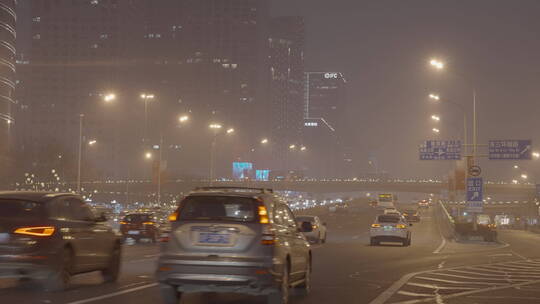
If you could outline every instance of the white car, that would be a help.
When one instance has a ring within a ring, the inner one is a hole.
[[[311,222],[313,230],[304,234],[308,240],[308,241],[313,242],[318,244],[326,242],[327,234],[327,229],[326,224],[321,221],[319,217],[315,216],[297,216],[296,219],[298,223],[307,222]]]
[[[408,227],[413,225],[410,224],[401,216],[390,214],[386,214],[384,215],[378,215],[375,220],[371,227],[370,232],[370,244],[373,246],[378,245],[382,242],[400,242],[404,246],[410,246],[411,242],[411,232]]]
[[[400,216],[401,214],[397,209],[393,207],[388,207],[390,208],[385,208],[384,210],[384,214],[387,215],[395,215]]]

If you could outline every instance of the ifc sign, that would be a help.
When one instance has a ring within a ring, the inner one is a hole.
[[[325,73],[324,75],[325,79],[338,79],[338,73]]]

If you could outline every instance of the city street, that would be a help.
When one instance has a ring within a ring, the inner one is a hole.
[[[327,244],[314,246],[314,266],[313,289],[308,297],[303,298],[293,294],[291,303],[414,303],[429,302],[436,298],[441,303],[521,303],[525,300],[532,302],[540,300],[540,260],[528,260],[538,258],[540,235],[519,231],[501,231],[499,244],[461,244],[443,241],[433,211],[424,211],[421,222],[412,227],[412,244],[409,248],[396,245],[369,246],[369,227],[376,213],[373,209],[365,208],[326,216],[329,232]],[[93,273],[76,277],[71,288],[64,293],[39,293],[28,287],[16,287],[1,289],[0,294],[1,303],[54,303],[73,304],[94,303],[109,304],[122,302],[129,303],[160,303],[160,298],[153,274],[158,248],[150,244],[138,244],[124,247],[124,258],[122,275],[118,283],[102,285],[99,274]],[[192,294],[183,298],[182,303],[265,303],[262,299],[234,295]]]

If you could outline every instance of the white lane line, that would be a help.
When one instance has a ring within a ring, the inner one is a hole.
[[[530,260],[529,259],[519,254],[512,250],[511,249],[512,254],[513,254],[518,257],[526,261]]]
[[[469,282],[450,280],[427,277],[416,277],[415,279],[440,282],[445,283],[461,285],[467,284],[468,285],[480,285],[493,286],[497,286],[506,285],[503,283],[498,283],[478,282]]]
[[[431,273],[433,275],[443,276],[457,278],[469,280],[477,280],[482,278],[460,275],[445,273],[437,272]],[[483,279],[487,279],[490,281],[507,281],[510,279],[504,278],[485,278]],[[529,281],[531,280],[523,279],[519,279],[515,278],[517,279],[511,279],[509,280],[516,281]]]
[[[490,287],[469,291],[448,295],[445,296],[433,297],[425,299],[412,300],[393,303],[394,304],[414,304],[418,303],[431,302],[439,298],[442,300],[449,299],[481,293],[486,292],[506,289],[537,284],[540,283],[540,280],[534,280],[536,281],[531,281],[523,283],[506,285],[504,286],[498,286]]]
[[[145,285],[141,286],[116,292],[95,297],[76,301],[67,303],[68,304],[82,304],[89,303],[101,300],[110,298],[129,293],[154,287],[158,285],[158,283],[152,283]]]
[[[408,281],[412,278],[419,274],[421,274],[429,271],[425,271],[421,272],[418,272],[412,273],[405,275],[399,280],[394,283],[391,287],[386,290],[369,303],[370,304],[383,304],[389,299]]]
[[[410,282],[405,285],[425,288],[429,289],[444,290],[474,290],[478,288],[468,287],[453,287],[441,286],[430,284],[426,284]]]
[[[500,254],[496,254],[488,255],[488,257],[494,257],[509,256],[513,256],[513,254],[511,253],[502,253]]]
[[[437,248],[434,252],[433,250],[433,254],[438,254],[443,250],[446,245],[446,239],[443,235],[440,227],[440,223],[437,221],[436,220],[437,224],[437,228],[439,232],[439,234],[442,240],[441,244]]]
[[[517,278],[527,278],[540,279],[540,276],[536,275],[521,275],[507,274],[503,274],[483,273],[475,272],[460,270],[447,270],[450,272],[455,272],[459,273],[470,274],[478,276],[497,277],[512,278],[516,277]]]
[[[433,294],[427,294],[417,293],[405,291],[399,291],[397,294],[408,296],[417,297],[433,297]]]
[[[445,263],[446,263],[446,261],[442,261],[437,267],[438,269],[442,269],[443,268]]]

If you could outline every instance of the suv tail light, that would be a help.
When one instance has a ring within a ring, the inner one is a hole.
[[[399,224],[395,226],[399,229],[405,229],[406,227],[406,225],[400,224]]]
[[[150,222],[143,222],[143,225],[154,225],[154,222],[148,221]]]
[[[269,224],[269,220],[267,208],[263,205],[259,205],[258,208],[258,210],[259,220],[261,224]]]
[[[43,237],[48,237],[52,235],[55,231],[55,227],[49,226],[45,226],[47,227],[24,227],[18,228],[13,232],[16,234],[27,235]]]
[[[382,226],[379,224],[372,224],[371,227],[374,228],[379,228]]]
[[[270,225],[264,224],[263,227],[262,231],[261,244],[264,245],[274,245],[276,242],[276,237],[274,229]]]

